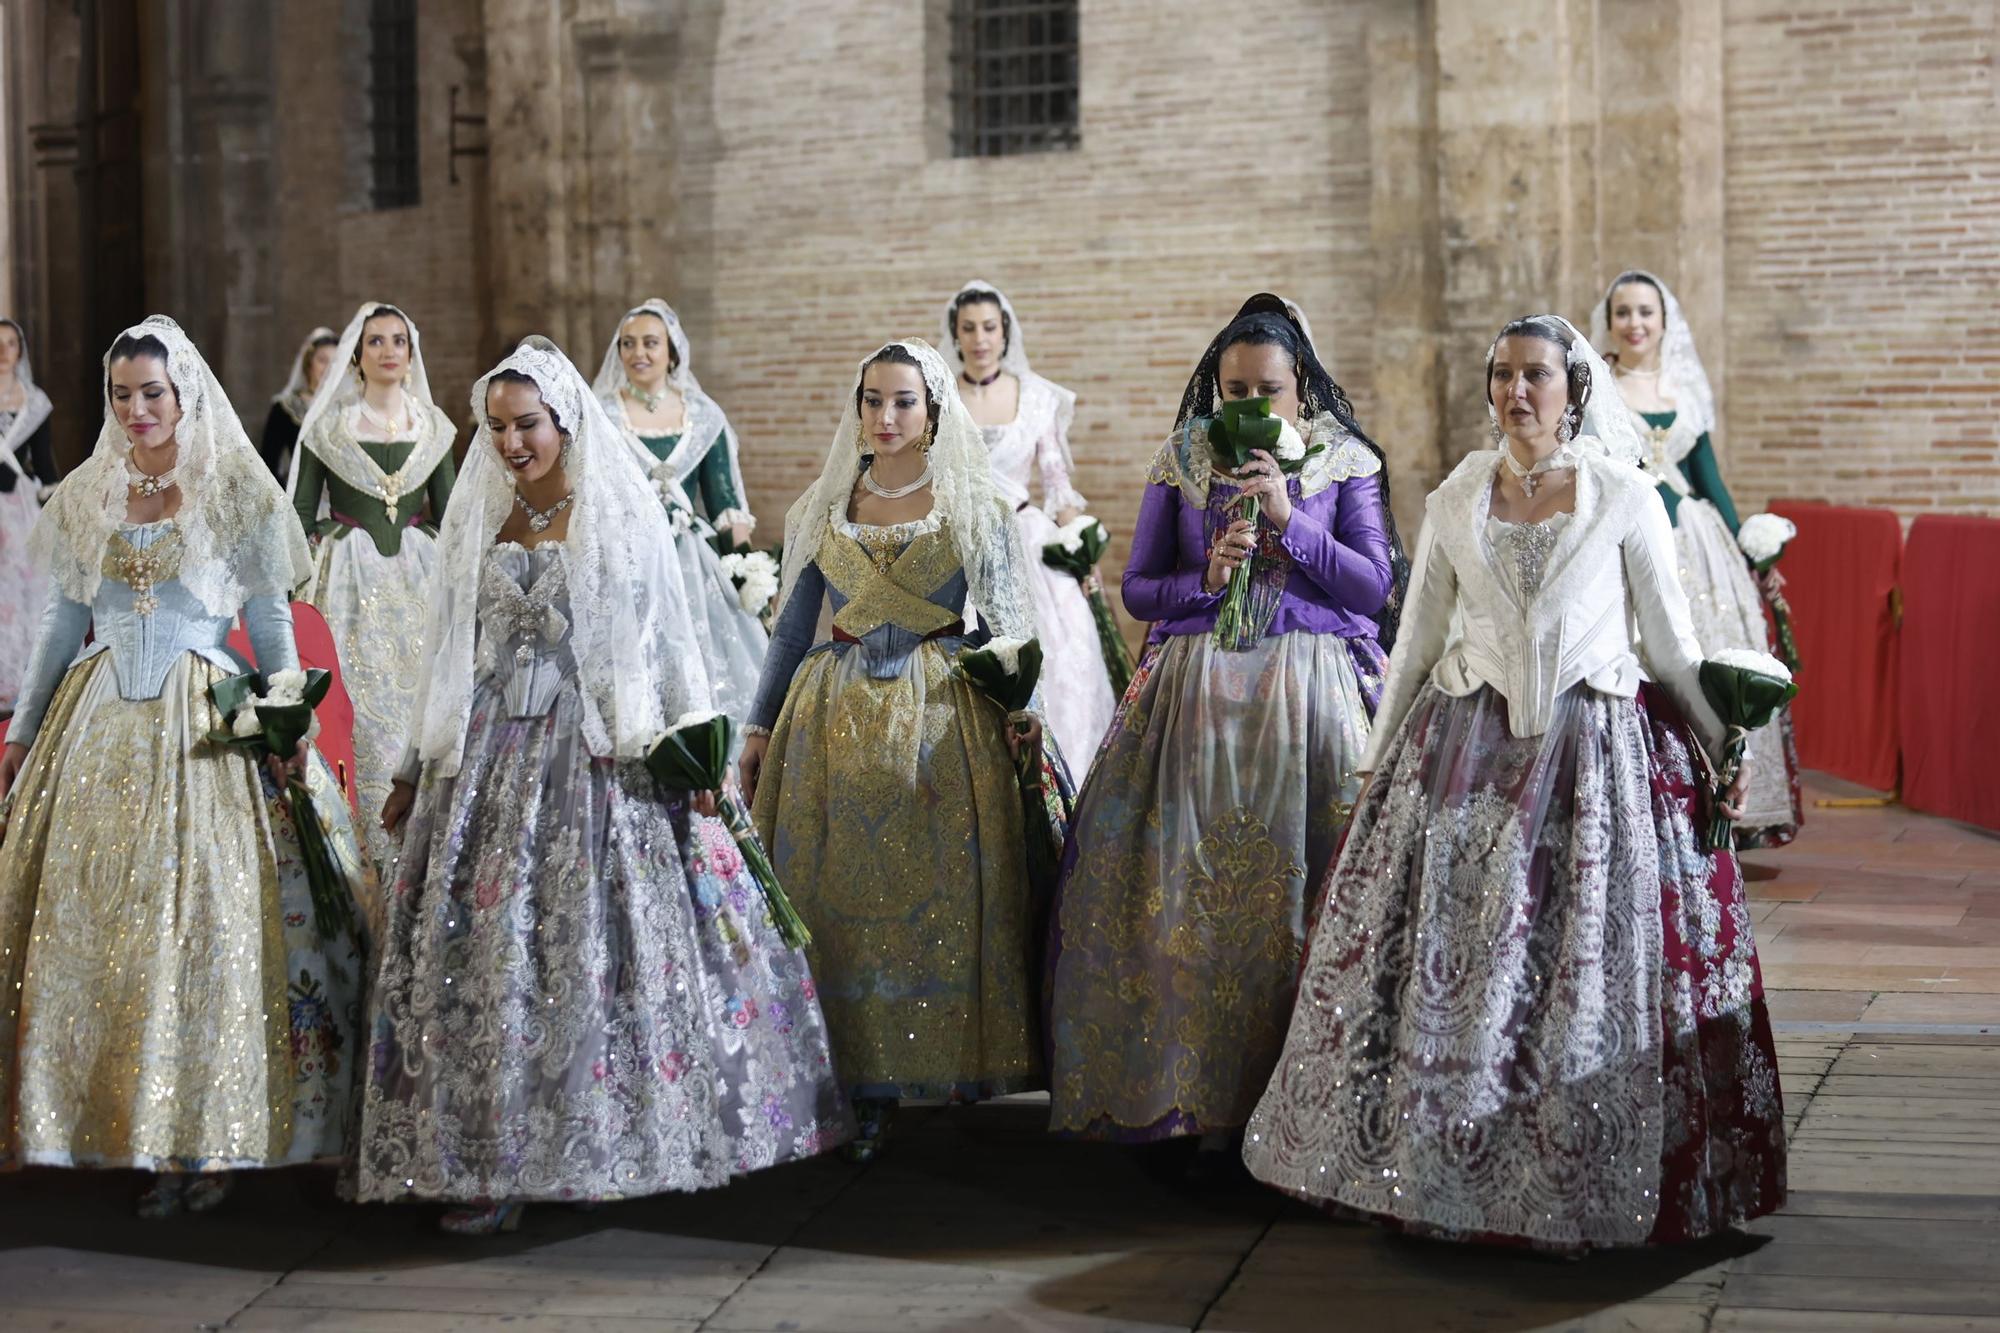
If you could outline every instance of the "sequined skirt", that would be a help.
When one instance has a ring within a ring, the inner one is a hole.
[[[1325,889],[1283,1054],[1247,1131],[1244,1158],[1255,1176],[1298,1196],[1448,1237],[1578,1248],[1696,1238],[1776,1208],[1784,1194],[1783,1110],[1752,932],[1734,856],[1702,853],[1691,737],[1655,686],[1629,701],[1577,686],[1558,698],[1550,727],[1541,737],[1513,737],[1502,697],[1488,687],[1460,699],[1426,688],[1384,757]]]
[[[1358,783],[1353,773],[1367,742],[1369,711],[1349,640],[1300,632],[1272,636],[1246,651],[1222,651],[1208,633],[1172,636],[1148,651],[1077,802],[1056,917],[1051,979],[1052,1129],[1130,1141],[1232,1128],[1246,1121],[1275,1061],[1292,1005],[1309,891],[1324,875]]]
[[[318,551],[313,605],[322,613],[337,644],[343,684],[353,704],[356,807],[366,847],[384,883],[394,876],[396,848],[379,822],[410,729],[414,696],[425,661],[424,635],[431,578],[437,562],[435,540],[419,528],[405,528],[397,555],[383,555],[365,531],[344,527],[321,541]]]
[[[356,938],[320,939],[289,816],[259,765],[199,739],[220,723],[205,690],[227,672],[191,654],[175,663],[157,700],[124,701],[110,657],[102,653],[74,666],[58,688],[18,782],[0,863],[0,1104],[13,1112],[0,1157],[8,1165],[127,1166],[158,1170],[205,1170],[282,1165],[340,1155],[348,1146],[363,967]],[[365,874],[346,808],[324,763],[315,758],[307,774],[336,856],[357,885]]]
[[[958,640],[930,640],[919,645],[897,675],[882,680],[868,675],[860,650],[824,650],[808,655],[795,677],[772,738],[756,794],[755,815],[781,881],[815,937],[811,953],[842,1079],[862,1096],[975,1099],[1042,1087],[1033,927],[1019,794],[998,708],[951,673]]]
[[[736,846],[722,826],[663,799],[643,764],[594,759],[585,747],[573,680],[544,717],[512,718],[491,681],[477,686],[459,775],[425,774],[410,818],[370,1007],[371,1046],[356,1185],[361,1200],[597,1200],[723,1186],[735,1175],[817,1153],[851,1137],[850,1115],[834,1078],[825,1026],[803,954],[784,945]]]

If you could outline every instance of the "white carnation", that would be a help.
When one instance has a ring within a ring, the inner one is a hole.
[[[760,574],[775,581],[778,577],[780,572],[777,560],[766,551],[752,551],[741,555],[742,569],[746,575],[754,577]]]
[[[1273,453],[1276,459],[1283,463],[1294,463],[1302,461],[1306,457],[1307,445],[1291,422],[1281,419],[1279,436]]]
[[[1792,678],[1789,670],[1778,658],[1750,649],[1728,649],[1709,655],[1708,660],[1733,668],[1754,672],[1789,682]]]
[[[1101,531],[1102,525],[1094,516],[1085,514],[1074,517],[1067,523],[1060,525],[1057,530],[1057,541],[1065,552],[1074,552],[1080,549],[1085,535],[1096,529]]]
[[[1777,557],[1786,545],[1798,533],[1795,524],[1779,515],[1766,512],[1753,515],[1743,521],[1739,530],[1738,542],[1741,549],[1753,561],[1760,564]]]
[[[261,734],[262,730],[261,720],[254,707],[246,705],[238,710],[231,723],[232,734],[239,738],[247,738]]]
[[[295,705],[303,702],[303,694],[306,684],[306,676],[303,670],[291,669],[277,672],[269,679],[267,692],[260,702],[271,705]]]
[[[738,589],[738,602],[743,610],[752,614],[759,614],[778,591],[778,581],[774,578],[761,572],[753,572],[745,577]]]
[[[1008,675],[1017,675],[1020,670],[1020,654],[1028,641],[1020,638],[1004,637],[996,637],[987,642],[980,650],[993,654]]]
[[[739,579],[744,573],[745,556],[741,553],[731,553],[720,556],[718,562],[721,571],[733,580]]]
[[[705,725],[721,714],[719,710],[691,710],[678,716],[669,729],[669,733],[677,733],[687,728]]]

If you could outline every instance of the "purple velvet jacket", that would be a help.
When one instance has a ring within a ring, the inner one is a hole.
[[[1378,474],[1341,480],[1302,500],[1296,477],[1288,483],[1294,511],[1284,532],[1275,532],[1267,516],[1260,520],[1260,541],[1266,554],[1280,549],[1294,564],[1267,636],[1295,631],[1374,639],[1379,631],[1370,617],[1384,605],[1392,583],[1391,557]],[[1208,507],[1196,509],[1177,485],[1156,480],[1147,485],[1135,526],[1131,554],[1122,581],[1123,604],[1131,615],[1155,622],[1153,636],[1204,633],[1213,629],[1222,595],[1201,588],[1213,536],[1226,526],[1225,504],[1239,489],[1212,480]]]

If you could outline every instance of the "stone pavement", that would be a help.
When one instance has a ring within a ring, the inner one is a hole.
[[[300,1171],[252,1178],[217,1216],[162,1226],[130,1217],[135,1176],[37,1171],[0,1179],[0,1329],[131,1330],[251,1329],[608,1331],[1147,1330],[1632,1330],[1636,1333],[2000,1332],[2000,839],[1893,809],[1815,810],[1795,847],[1751,858],[1779,875],[1753,885],[1793,1135],[1790,1205],[1743,1235],[1688,1249],[1602,1254],[1578,1262],[1412,1241],[1329,1220],[1253,1186],[1193,1197],[1121,1149],[1049,1140],[1033,1100],[909,1114],[891,1151],[866,1169],[827,1159],[760,1175],[720,1193],[639,1201],[590,1212],[532,1208],[520,1233],[481,1241],[440,1236],[428,1210],[340,1207],[323,1177]]]

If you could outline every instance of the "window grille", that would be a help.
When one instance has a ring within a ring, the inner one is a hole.
[[[371,196],[377,210],[416,205],[419,201],[417,91],[417,0],[371,0],[370,17],[369,97],[371,137]]]
[[[955,156],[993,156],[1074,149],[1079,141],[1078,100],[1078,0],[951,0],[953,69],[952,149]]]

